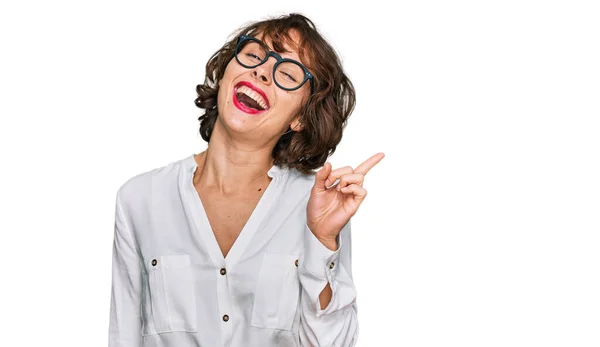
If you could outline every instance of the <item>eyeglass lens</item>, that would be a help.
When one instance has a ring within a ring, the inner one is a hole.
[[[301,66],[295,63],[289,62],[281,62],[277,67],[274,74],[275,79],[277,83],[285,88],[295,88],[303,82],[305,73]],[[249,68],[255,67],[261,64],[265,59],[268,53],[265,47],[256,41],[250,40],[246,40],[239,46],[237,56],[242,64]]]

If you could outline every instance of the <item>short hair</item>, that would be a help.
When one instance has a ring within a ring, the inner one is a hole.
[[[302,14],[293,13],[252,23],[237,30],[232,36],[229,41],[213,54],[207,63],[204,83],[197,85],[196,90],[198,95],[195,101],[196,106],[206,111],[199,117],[200,125],[199,131],[204,141],[209,142],[218,115],[217,102],[219,87],[218,83],[222,78],[229,62],[233,59],[239,35],[260,36],[271,39],[274,51],[284,52],[284,42],[294,47],[289,31],[294,30],[299,34],[299,41],[296,47],[303,64],[310,70],[314,77],[314,89],[306,102],[301,108],[299,114],[303,129],[282,135],[274,147],[272,155],[275,165],[297,169],[301,172],[307,174],[324,165],[328,157],[333,154],[342,137],[343,130],[355,106],[355,89],[344,71],[340,59],[334,49],[318,31],[313,22]]]

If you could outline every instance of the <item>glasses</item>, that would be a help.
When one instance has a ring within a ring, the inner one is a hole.
[[[314,87],[314,77],[302,64],[294,60],[282,57],[278,54],[270,50],[266,44],[260,40],[251,36],[241,35],[239,37],[235,52],[235,57],[238,63],[246,68],[254,68],[263,64],[272,56],[277,60],[273,68],[273,79],[276,85],[282,89],[289,91],[298,90],[308,80],[310,80],[311,93]]]

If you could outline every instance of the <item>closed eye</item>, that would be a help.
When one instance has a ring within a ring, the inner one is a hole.
[[[247,56],[255,60],[257,61],[255,62],[259,62],[263,60],[262,59],[256,55],[251,53],[246,53],[246,57]]]
[[[282,74],[288,79],[294,82],[298,82],[297,81],[293,76],[286,72],[281,71]]]

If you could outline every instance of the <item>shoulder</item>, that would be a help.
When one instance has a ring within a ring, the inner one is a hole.
[[[301,172],[294,168],[287,168],[288,174],[288,179],[286,183],[286,194],[299,195],[308,198],[311,190],[314,184],[316,172],[306,174]]]
[[[184,158],[175,160],[163,165],[137,174],[129,178],[122,183],[117,190],[117,198],[123,203],[131,202],[134,200],[139,200],[149,196],[156,186],[168,187],[177,185],[179,174],[184,167],[186,162],[192,156],[188,156]]]

